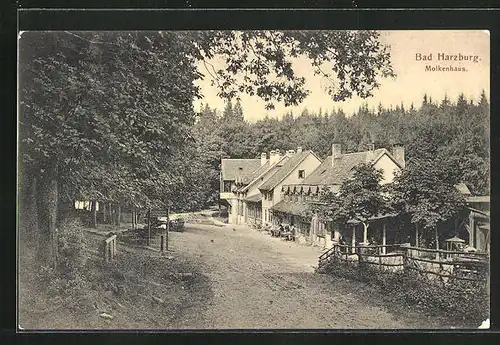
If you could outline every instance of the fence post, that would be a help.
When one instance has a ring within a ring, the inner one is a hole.
[[[107,263],[109,260],[109,255],[108,242],[105,240],[103,240],[103,244],[104,258],[105,263]]]
[[[148,223],[148,239],[147,243],[149,247],[150,246],[151,230],[151,208],[149,208],[148,211],[147,215]]]
[[[170,210],[168,206],[167,211],[167,217],[166,232],[166,236],[165,241],[166,239],[165,248],[167,252],[169,249],[169,234],[170,220],[169,218]]]

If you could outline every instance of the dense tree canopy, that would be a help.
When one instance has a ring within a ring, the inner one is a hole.
[[[387,108],[381,105],[375,110],[363,105],[352,116],[347,116],[342,109],[318,113],[311,112],[306,109],[298,115],[288,112],[280,119],[266,117],[254,123],[238,122],[243,131],[231,134],[221,134],[225,141],[222,151],[224,156],[236,158],[256,158],[263,152],[267,152],[273,149],[295,149],[299,146],[312,150],[323,158],[331,153],[331,145],[334,141],[342,143],[344,152],[354,152],[368,149],[368,145],[374,142],[376,146],[391,149],[392,144],[399,143],[405,146],[407,162],[416,159],[442,157],[449,157],[447,164],[453,167],[459,174],[459,179],[467,185],[474,195],[484,195],[489,193],[489,163],[490,159],[489,138],[489,105],[484,91],[478,101],[467,100],[463,95],[455,102],[446,97],[440,104],[432,103],[425,94],[422,103],[418,108],[412,105],[406,109],[401,105]],[[224,131],[234,131],[222,118],[214,119]]]
[[[333,79],[329,91],[334,99],[344,99],[354,94],[367,98],[381,78],[393,75],[387,48],[379,43],[377,33],[372,31],[350,32],[264,32],[194,31],[189,32],[24,32],[19,42],[20,66],[20,114],[19,135],[20,172],[22,180],[21,193],[36,206],[31,210],[40,218],[35,223],[46,241],[52,236],[52,247],[56,241],[53,237],[61,205],[79,198],[110,201],[117,205],[139,207],[156,206],[192,209],[212,200],[211,193],[200,193],[208,180],[213,189],[215,156],[225,152],[243,157],[250,142],[241,104],[229,107],[221,127],[222,143],[235,143],[221,149],[219,138],[213,137],[205,143],[199,139],[208,134],[199,127],[195,129],[196,115],[193,109],[193,101],[201,96],[193,81],[204,77],[197,67],[202,60],[220,95],[230,100],[239,93],[255,95],[266,101],[269,108],[276,100],[290,106],[300,103],[307,94],[303,78],[296,77],[290,58],[301,56],[308,58],[319,73],[328,65],[325,75]],[[215,56],[222,57],[227,64],[217,71],[207,60]],[[231,136],[235,132],[245,134]]]

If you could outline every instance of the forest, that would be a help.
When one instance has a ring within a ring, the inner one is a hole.
[[[420,158],[428,158],[443,165],[442,169],[450,168],[458,172],[460,180],[466,184],[474,195],[487,195],[489,191],[490,162],[489,121],[489,103],[484,90],[478,99],[468,99],[462,94],[452,101],[447,97],[441,100],[434,100],[426,95],[422,95],[422,104],[412,105],[407,109],[401,104],[385,108],[380,103],[377,109],[369,109],[366,103],[353,114],[345,114],[341,108],[328,111],[311,112],[306,107],[300,114],[286,113],[280,119],[266,117],[254,123],[245,122],[243,107],[238,100],[233,104],[228,102],[222,111],[211,108],[208,103],[203,106],[194,128],[195,138],[211,173],[206,176],[213,176],[211,187],[213,202],[217,200],[218,186],[218,167],[221,158],[259,158],[261,152],[268,152],[273,149],[290,150],[299,147],[312,150],[323,160],[331,153],[331,144],[336,141],[342,144],[344,153],[367,150],[370,143],[374,143],[376,148],[386,148],[390,150],[393,144],[401,144],[405,146],[405,153],[407,162]],[[331,105],[325,104],[324,109],[331,108]]]

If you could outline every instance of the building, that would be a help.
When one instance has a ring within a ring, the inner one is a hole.
[[[314,214],[308,214],[309,204],[316,202],[323,188],[327,188],[334,192],[338,191],[342,183],[352,176],[354,167],[363,163],[372,165],[375,169],[382,170],[383,174],[382,184],[392,182],[395,174],[405,168],[405,156],[404,147],[400,145],[394,145],[392,153],[385,148],[377,149],[372,144],[369,150],[355,153],[343,153],[341,144],[333,143],[332,148],[332,154],[323,161],[315,171],[298,184],[284,184],[282,188],[283,200],[273,206],[271,210],[274,217],[294,225],[300,230],[299,240],[329,248],[335,242],[339,241],[340,235],[345,238],[347,243],[362,243],[367,241],[367,233],[354,222],[350,222],[345,226],[339,226]],[[374,218],[372,222],[379,223],[381,236],[385,239],[386,229],[383,220],[384,216]]]
[[[232,224],[237,223],[237,219],[238,201],[235,192],[238,187],[245,183],[249,183],[251,180],[254,172],[266,163],[259,159],[221,159],[220,186],[220,203],[227,207],[228,211],[228,222]]]
[[[281,200],[281,188],[284,183],[299,183],[315,170],[322,162],[311,150],[303,151],[300,147],[296,150],[289,150],[283,153],[279,150],[273,150],[268,153],[262,153],[260,159],[249,160],[235,159],[222,159],[221,164],[221,188],[220,199],[228,206],[229,223],[238,224],[261,225],[272,222],[272,216],[269,209]]]
[[[467,205],[464,218],[463,227],[459,229],[459,237],[465,240],[469,246],[474,247],[477,251],[484,252],[490,252],[490,237],[491,239],[490,231],[490,196],[473,196],[471,195],[466,198]]]
[[[263,224],[262,201],[262,195],[259,189],[259,187],[279,170],[287,161],[291,156],[291,151],[284,155],[278,150],[273,150],[268,153],[270,154],[262,153],[261,156],[261,167],[254,172],[252,180],[247,184],[240,186],[235,193],[237,197],[239,206],[237,218],[238,224],[247,224],[255,226],[260,226]]]
[[[262,196],[262,222],[272,224],[276,222],[271,211],[272,207],[273,207],[282,201],[282,189],[283,185],[294,184],[301,184],[308,176],[314,172],[321,163],[321,160],[310,150],[303,151],[299,147],[298,152],[288,151],[287,154],[290,158],[266,180],[260,185],[259,190]]]

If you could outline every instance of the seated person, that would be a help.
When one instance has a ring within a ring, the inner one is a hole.
[[[276,236],[280,236],[284,231],[284,227],[283,224],[280,224],[278,231],[276,235]]]

